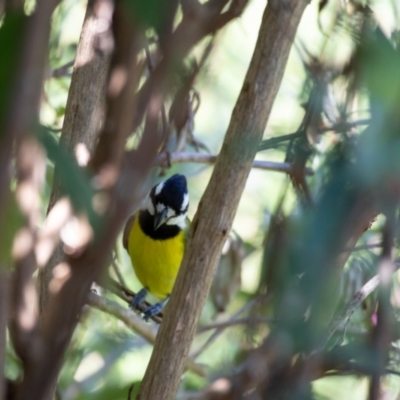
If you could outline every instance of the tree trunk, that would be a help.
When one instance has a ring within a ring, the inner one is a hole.
[[[100,2],[96,0],[91,0],[88,4],[75,60],[73,73],[71,81],[60,142],[62,146],[72,154],[92,155],[97,142],[102,120],[107,79],[110,60],[111,48],[107,48],[107,32],[99,34],[99,24],[104,23],[103,16],[96,15],[96,7]],[[60,244],[58,245],[46,266],[39,271],[39,302],[41,314],[45,310],[48,300],[48,288],[52,275],[53,268],[65,259],[65,255]],[[54,179],[48,207],[48,213],[62,195],[56,167]],[[79,161],[77,162],[84,165],[86,160]]]
[[[201,201],[190,230],[186,252],[174,289],[158,334],[154,350],[137,398],[141,400],[155,399],[172,400],[175,396],[189,350],[203,306],[211,284],[215,268],[219,259],[223,245],[229,233],[237,207],[260,142],[265,129],[272,106],[281,82],[291,47],[303,12],[308,2],[304,0],[269,0],[264,14],[255,50],[243,85],[239,97],[235,106],[224,142],[210,181]]]

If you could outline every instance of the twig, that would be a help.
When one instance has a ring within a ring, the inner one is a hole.
[[[135,386],[135,384],[132,384],[129,389],[128,394],[127,400],[131,400],[132,399],[131,395],[132,396]]]
[[[47,78],[47,79],[52,78],[57,78],[66,76],[70,76],[72,75],[72,71],[70,71],[70,68],[73,67],[74,63],[74,60],[72,60],[57,68],[53,70],[49,71]]]
[[[114,316],[125,323],[128,327],[132,329],[146,339],[149,343],[154,344],[156,335],[156,332],[152,329],[152,325],[146,323],[137,315],[133,311],[128,308],[122,306],[116,302],[106,298],[98,295],[90,291],[87,296],[87,304],[97,309],[106,313]]]
[[[111,264],[114,271],[120,284],[124,287],[126,287],[125,281],[121,272],[120,271],[119,266],[118,266],[114,257],[112,257]]]
[[[331,131],[342,132],[350,129],[357,126],[362,125],[369,125],[371,121],[371,119],[362,119],[357,121],[349,122],[340,122],[334,125],[326,127],[319,129],[319,132],[326,132]]]
[[[258,151],[262,151],[274,148],[279,144],[282,142],[292,140],[302,136],[305,133],[301,132],[295,132],[293,133],[287,134],[279,136],[264,140],[261,142],[258,148]]]
[[[195,163],[214,164],[216,161],[218,156],[214,155],[198,153],[184,152],[180,152],[176,153],[163,153],[159,155],[156,159],[156,165],[164,165],[169,162],[172,164],[177,163],[187,163],[191,162]],[[253,163],[253,168],[289,173],[293,171],[293,167],[290,163],[282,162],[280,163],[278,162],[255,160]],[[304,172],[308,175],[313,175],[314,171],[310,168],[306,168]]]
[[[356,309],[364,300],[367,297],[378,287],[380,280],[378,273],[366,283],[362,287],[353,297],[342,309],[336,318],[330,323],[328,330],[328,337],[325,343],[325,347],[333,335],[344,322],[350,319]],[[395,271],[400,270],[400,257],[395,262]]]
[[[122,321],[130,328],[152,344],[155,344],[156,332],[150,325],[146,323],[130,309],[126,308],[111,300],[100,296],[92,292],[89,292],[87,298],[87,304],[97,309],[113,316]],[[187,359],[186,364],[186,368],[203,377],[207,375],[203,367],[197,364],[192,359]]]
[[[197,330],[197,334],[202,333],[214,329],[222,329],[233,326],[240,325],[246,325],[251,326],[249,325],[265,324],[277,322],[274,318],[262,317],[255,318],[250,317],[248,318],[243,318],[231,320],[216,322],[201,326]]]
[[[259,146],[258,151],[262,151],[274,148],[281,143],[287,141],[295,139],[302,136],[305,133],[301,132],[295,132],[279,136],[268,139],[262,141]],[[372,121],[369,119],[362,119],[357,121],[349,122],[341,122],[337,124],[322,128],[318,130],[321,133],[332,131],[341,132],[360,125],[367,125]]]
[[[382,246],[382,243],[376,243],[372,244],[368,244],[356,246],[352,248],[346,248],[341,251],[343,252],[353,252],[370,249],[383,247]]]
[[[217,328],[217,329],[205,342],[197,351],[191,354],[191,358],[195,359],[208,347],[216,340],[219,335],[223,333],[224,329],[230,325],[224,325],[226,326],[221,326]],[[225,321],[225,324],[228,324],[232,322],[237,320],[238,317],[246,311],[250,309],[257,303],[262,300],[259,297],[254,299],[247,303],[240,309],[227,321]],[[263,301],[265,302],[269,300],[269,296]],[[201,333],[202,331],[198,329],[197,333]]]

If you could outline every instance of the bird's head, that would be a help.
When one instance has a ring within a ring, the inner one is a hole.
[[[181,229],[185,227],[186,214],[188,210],[189,200],[186,177],[180,174],[175,174],[175,175],[153,187],[144,206],[153,218],[154,222],[154,231],[164,224],[169,225],[178,225]]]

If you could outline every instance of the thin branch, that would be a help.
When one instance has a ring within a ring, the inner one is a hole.
[[[368,244],[356,246],[352,248],[346,248],[341,251],[343,252],[354,252],[371,249],[377,248],[381,248],[382,247],[382,243],[374,243],[372,244]]]
[[[353,297],[342,309],[339,313],[337,317],[330,323],[328,330],[328,337],[326,341],[325,346],[329,341],[333,335],[339,328],[341,325],[351,318],[357,307],[379,286],[380,280],[379,274],[377,274],[362,286],[362,287]],[[395,271],[400,270],[400,257],[395,262]]]
[[[246,318],[242,318],[233,320],[223,321],[216,322],[205,325],[198,327],[197,331],[198,335],[200,333],[206,332],[210,330],[217,329],[223,329],[234,326],[241,325],[245,325],[249,326],[254,325],[275,323],[277,319],[266,317],[250,317]]]
[[[57,68],[48,72],[47,79],[52,78],[57,78],[67,76],[71,76],[72,74],[71,68],[74,66],[74,60],[72,60]]]
[[[176,153],[163,153],[157,156],[156,161],[156,165],[165,165],[179,163],[193,163],[214,164],[219,156],[213,155],[200,153],[182,152]],[[291,173],[293,169],[293,167],[290,163],[255,160],[253,163],[253,168],[280,172]],[[313,175],[314,171],[310,168],[306,168],[304,172],[308,175]]]
[[[114,257],[112,257],[111,264],[113,270],[115,274],[116,275],[119,282],[123,287],[126,287],[125,281],[123,276],[118,265],[117,265],[116,261]]]
[[[222,327],[218,327],[216,331],[211,335],[199,349],[191,354],[191,358],[196,359],[200,354],[204,352],[206,348],[207,348],[223,333],[226,326],[220,326]],[[226,323],[228,323],[234,321],[242,314],[250,309],[259,301],[260,301],[260,298],[255,298],[246,304],[233,315],[231,317]],[[202,333],[198,329],[197,333]],[[267,299],[263,300],[267,302]]]
[[[227,321],[219,322],[202,327],[198,327],[197,333],[201,333],[210,329],[217,329],[204,343],[197,351],[191,354],[191,358],[195,359],[201,355],[224,331],[228,327],[240,324],[252,325],[257,324],[261,324],[275,322],[272,318],[247,318],[237,319],[237,317],[247,310],[252,307],[262,299],[256,298],[250,302],[246,304]],[[264,302],[268,301],[269,297],[265,299],[264,298]]]
[[[115,317],[123,322],[130,328],[148,341],[149,343],[154,344],[156,339],[157,330],[152,329],[151,325],[143,321],[143,319],[135,314],[132,310],[122,306],[115,302],[104,297],[102,297],[90,291],[87,297],[87,304],[97,309]],[[188,358],[186,362],[186,368],[191,371],[202,377],[206,376],[206,373],[203,367],[197,364],[192,360]]]
[[[109,277],[102,280],[99,284],[100,286],[109,291],[118,297],[122,300],[126,302],[128,307],[132,302],[136,294],[125,286],[120,284],[112,279],[113,278]],[[162,321],[163,315],[164,314],[160,313],[150,318],[159,325]],[[144,312],[151,304],[144,300],[139,306],[139,311]]]
[[[305,133],[301,132],[295,132],[293,133],[287,134],[279,136],[264,140],[261,142],[258,148],[258,151],[261,151],[275,148],[281,143],[285,141],[289,141],[300,137]]]
[[[331,131],[340,132],[338,133],[347,131],[352,128],[362,125],[368,125],[371,123],[371,119],[361,119],[356,121],[350,122],[340,122],[334,125],[321,128],[319,130],[320,133]]]
[[[305,134],[302,132],[294,132],[264,140],[260,143],[258,151],[262,151],[275,148],[283,142],[295,139],[300,137]],[[369,119],[362,119],[357,121],[349,122],[341,122],[334,125],[329,126],[321,128],[317,131],[320,133],[329,132],[329,131],[342,132],[346,131],[354,127],[362,125],[367,125],[372,121]]]

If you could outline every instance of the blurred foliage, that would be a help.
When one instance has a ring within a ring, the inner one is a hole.
[[[59,166],[59,178],[62,194],[69,197],[74,207],[76,213],[83,213],[88,216],[89,222],[97,234],[100,230],[100,218],[93,208],[93,190],[88,177],[80,168],[75,158],[68,153],[57,141],[51,133],[43,126],[38,129],[37,138],[46,151],[48,157],[54,164]]]
[[[21,46],[21,33],[24,28],[26,18],[18,14],[10,13],[5,17],[4,17],[0,31],[0,47],[3,53],[0,69],[0,85],[2,89],[0,92],[0,124],[2,127],[8,109],[9,97],[14,76],[19,59],[18,58],[19,53],[15,50]],[[0,136],[1,143],[3,143],[2,133],[1,131]]]
[[[275,340],[285,351],[273,377],[283,379],[292,365],[298,365],[315,351],[324,347],[330,321],[378,271],[381,251],[382,231],[388,219],[378,215],[398,206],[398,178],[400,174],[400,74],[400,6],[394,1],[352,1],[343,2],[323,1],[311,3],[304,17],[264,139],[259,148],[259,158],[292,163],[295,171],[288,177],[278,173],[252,171],[233,226],[250,250],[239,254],[240,264],[219,273],[213,288],[213,300],[207,302],[200,325],[226,321],[232,316],[245,322],[222,330],[198,356],[197,362],[208,364],[210,379],[201,378],[188,371],[183,378],[179,398],[190,398],[190,394],[204,388],[215,378],[232,374],[245,361],[248,351],[269,340]],[[151,346],[114,317],[89,309],[74,334],[59,381],[59,391],[64,399],[126,399],[133,383],[137,391],[151,352]],[[194,92],[185,92],[188,117],[194,137],[214,152],[219,148],[247,67],[265,1],[253,0],[241,19],[231,24],[215,41],[213,50],[194,85],[201,105],[198,109],[189,101]],[[355,311],[350,320],[340,326],[330,340],[326,356],[335,368],[323,370],[312,383],[288,385],[280,399],[365,399],[368,393],[367,375],[374,366],[374,349],[369,344],[376,325],[378,293],[372,293]],[[37,134],[48,155],[47,183],[42,198],[43,209],[47,207],[55,162],[61,165],[61,181],[76,210],[86,212],[93,226],[98,226],[92,204],[93,194],[88,179],[58,144],[58,134],[41,129]],[[61,3],[54,15],[48,68],[53,69],[73,60],[86,5],[79,0],[69,0]],[[0,31],[0,48],[4,58],[0,66],[0,119],[6,110],[8,86],[15,62],[15,48],[21,21],[9,16],[3,19]],[[70,79],[68,75],[47,80],[41,112],[41,124],[58,129],[62,124]],[[129,3],[145,25],[148,37],[168,35],[173,21],[161,21],[159,7],[176,7],[176,1],[162,3],[138,0]],[[189,177],[192,216],[211,173],[211,168],[190,164],[179,169]],[[0,242],[0,259],[4,264],[19,222],[18,214],[11,205],[5,233]],[[139,286],[119,241],[117,251],[122,272],[129,287],[136,291]],[[400,316],[400,282],[397,273],[392,285],[390,317],[398,324]],[[398,332],[393,330],[387,367],[398,371]],[[400,378],[387,374],[382,387],[394,400],[400,391]],[[6,374],[11,379],[18,379],[20,364],[9,347]],[[188,58],[181,83],[176,77],[176,93],[189,80],[196,64]],[[358,208],[365,198],[375,205],[365,225]],[[210,329],[198,335],[193,345],[194,352],[202,347],[216,329]],[[352,376],[340,376],[340,368],[345,362]],[[315,169],[312,178],[304,174],[305,166]],[[277,388],[266,384],[264,393],[276,393]],[[198,46],[196,54],[201,61],[205,46]],[[217,299],[218,291],[224,291],[223,305]],[[255,322],[260,317],[269,317],[271,322]],[[240,274],[242,289],[236,293]],[[169,98],[167,106],[171,106],[177,98]],[[225,312],[215,316],[215,308]],[[188,143],[196,148],[196,140]]]

